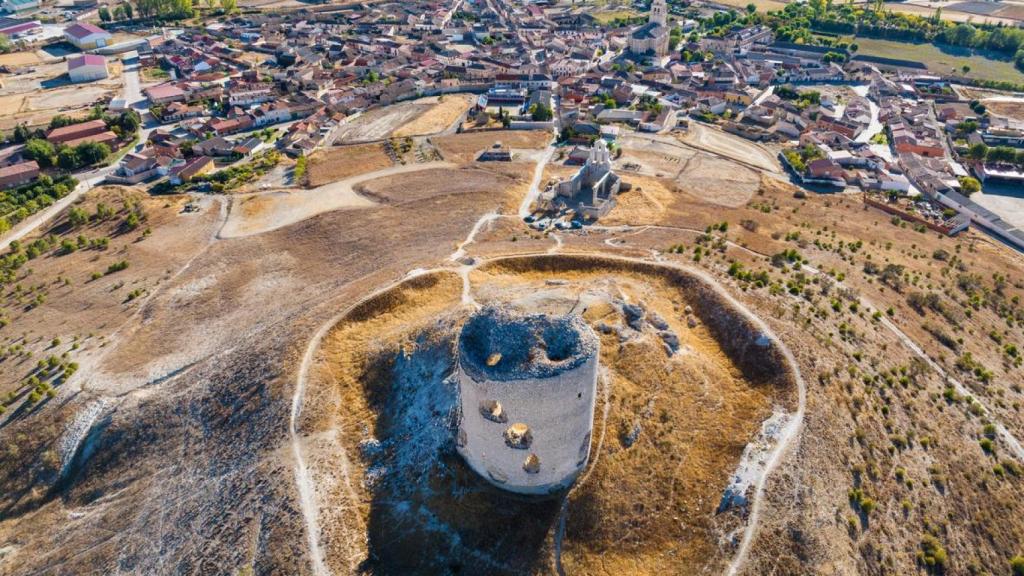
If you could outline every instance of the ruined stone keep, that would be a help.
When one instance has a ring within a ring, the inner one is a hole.
[[[457,373],[461,410],[456,442],[457,450],[471,468],[494,485],[520,494],[549,495],[569,487],[586,465],[589,458],[596,390],[599,342],[593,331],[578,315],[559,317],[520,314],[490,306],[475,315],[463,327],[459,340]]]

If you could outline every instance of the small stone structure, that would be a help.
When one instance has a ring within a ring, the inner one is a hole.
[[[492,145],[492,147],[480,153],[477,159],[480,162],[490,162],[494,161],[501,162],[512,162],[512,154],[510,149],[499,141]]]
[[[514,313],[503,308],[488,307],[472,317],[462,329],[458,349],[458,376],[461,413],[457,435],[457,450],[473,470],[499,488],[522,494],[545,495],[557,493],[569,487],[586,465],[589,458],[596,390],[599,342],[592,330],[578,315],[558,317]]]

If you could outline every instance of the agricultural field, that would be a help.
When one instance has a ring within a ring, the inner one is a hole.
[[[952,47],[940,48],[931,44],[915,44],[868,38],[858,38],[850,40],[858,44],[860,54],[889,58],[919,61],[925,64],[932,73],[941,74],[962,74],[962,67],[967,65],[970,69],[966,76],[982,80],[1003,81],[1024,83],[1024,73],[1016,69],[1011,61],[993,59],[968,49]]]

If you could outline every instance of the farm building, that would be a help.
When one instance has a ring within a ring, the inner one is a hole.
[[[89,23],[78,22],[64,29],[64,35],[66,40],[81,50],[88,50],[97,48],[107,46],[113,36],[101,28]]]
[[[18,39],[41,30],[41,23],[37,20],[30,20],[4,17],[0,19],[0,33],[11,39]]]
[[[35,179],[39,174],[39,166],[34,160],[0,168],[0,189],[4,189],[11,188],[25,184]]]
[[[72,82],[87,82],[107,78],[108,74],[107,64],[106,60],[103,56],[91,54],[85,54],[68,59],[68,73],[69,77]]]
[[[12,14],[38,8],[40,5],[39,0],[3,0],[2,5],[3,9]]]

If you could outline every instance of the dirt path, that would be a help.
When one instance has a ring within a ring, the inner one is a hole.
[[[544,169],[554,155],[556,149],[553,143],[546,149],[544,154],[537,163],[531,185],[519,208],[519,217],[527,217],[530,213],[530,207],[539,195],[541,182],[543,175]]]
[[[353,188],[360,183],[379,178],[437,168],[456,168],[455,164],[447,162],[428,162],[419,164],[398,165],[348,178],[310,189],[294,189],[274,190],[234,196],[229,216],[218,235],[220,239],[240,238],[260,234],[288,226],[324,213],[338,210],[368,208],[378,204],[358,194]]]
[[[296,486],[299,494],[299,503],[306,529],[312,571],[315,576],[325,576],[329,574],[324,559],[319,540],[320,533],[318,517],[319,508],[315,495],[315,489],[312,483],[304,455],[302,444],[297,428],[297,421],[301,414],[303,400],[309,370],[324,336],[342,316],[340,315],[320,327],[307,347],[300,367],[292,400],[289,424],[289,434],[295,463],[294,468]],[[343,469],[346,476],[348,469]]]

